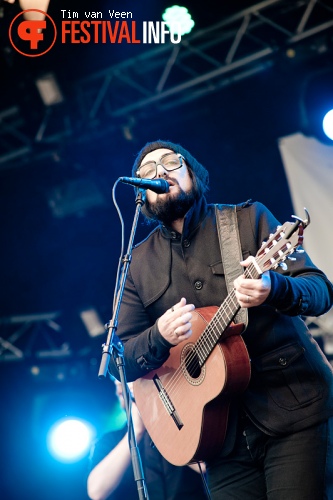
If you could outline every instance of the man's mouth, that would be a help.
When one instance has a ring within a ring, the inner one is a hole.
[[[178,183],[171,179],[168,179],[167,181],[170,187],[174,187],[174,186],[178,185]]]

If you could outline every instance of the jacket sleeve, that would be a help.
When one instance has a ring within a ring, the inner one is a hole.
[[[319,316],[325,313],[331,308],[333,300],[333,289],[332,284],[320,270],[310,269],[305,267],[299,274],[286,276],[276,272],[270,272],[271,276],[271,291],[265,303],[273,306],[281,312],[291,316],[301,315],[306,316]]]
[[[300,315],[309,316],[318,316],[323,314],[331,308],[333,301],[333,286],[325,274],[314,265],[309,256],[302,248],[298,248],[301,252],[295,251],[292,255],[292,260],[286,260],[287,270],[282,270],[281,266],[275,270],[269,271],[271,279],[271,291],[265,303],[274,307],[284,314],[292,316]],[[267,208],[263,205],[259,203],[255,203],[255,216],[251,219],[255,227],[254,234],[260,235],[261,241],[266,240],[270,232],[274,234],[277,225],[277,221]],[[260,241],[256,242],[260,247]]]
[[[124,344],[124,356],[126,377],[128,381],[132,381],[147,374],[148,372],[161,366],[168,357],[172,345],[163,338],[158,329],[157,321],[152,321],[143,305],[129,272],[125,285],[122,303],[120,309],[117,334]],[[109,369],[112,375],[119,379],[118,369],[113,358],[110,359]]]

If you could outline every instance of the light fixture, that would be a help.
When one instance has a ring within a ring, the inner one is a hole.
[[[321,142],[332,145],[333,137],[333,70],[326,68],[308,76],[304,82],[300,99],[301,121],[302,131],[308,136],[314,137]]]
[[[64,101],[64,98],[56,79],[53,73],[48,73],[36,79],[35,82],[41,98],[45,106],[52,106],[60,103]]]
[[[332,107],[325,115],[323,121],[323,128],[324,132],[329,139],[333,141],[333,109]]]
[[[80,311],[79,315],[90,337],[95,337],[100,335],[105,334],[105,329],[104,325],[101,320],[99,315],[95,308],[91,307]]]
[[[176,5],[167,8],[163,14],[162,13],[162,18],[166,23],[170,30],[174,33],[181,36],[190,33],[195,24],[187,8],[182,6]]]
[[[36,10],[38,10],[46,13],[49,5],[49,0],[19,0],[19,2],[20,6],[23,11],[30,10],[30,12],[24,12],[24,18],[27,20],[42,20],[46,17],[40,12],[36,12]]]
[[[85,456],[89,452],[95,432],[92,426],[87,421],[74,417],[68,417],[56,422],[50,430],[47,439],[49,451],[53,457],[62,462],[76,462]]]

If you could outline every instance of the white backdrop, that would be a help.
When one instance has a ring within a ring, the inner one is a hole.
[[[307,137],[299,133],[279,139],[279,148],[287,178],[295,215],[303,218],[305,215],[303,206],[307,208],[311,219],[311,223],[304,233],[304,246],[315,264],[326,273],[333,282],[333,146],[326,145],[313,138]],[[315,322],[323,329],[323,331],[333,336],[333,309],[331,311]],[[330,341],[327,350],[333,352],[333,341]]]

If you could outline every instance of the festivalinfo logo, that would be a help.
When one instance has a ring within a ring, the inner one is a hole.
[[[62,44],[120,44],[124,43],[131,44],[163,44],[169,42],[176,44],[181,43],[180,23],[174,20],[170,23],[166,21],[145,21],[138,23],[133,19],[133,12],[120,12],[109,9],[106,15],[100,11],[84,12],[80,16],[79,12],[62,9],[60,13],[61,22],[58,28],[50,15],[39,9],[27,9],[19,13],[12,21],[9,30],[10,41],[15,50],[26,57],[37,57],[45,54],[52,49],[57,39]]]

